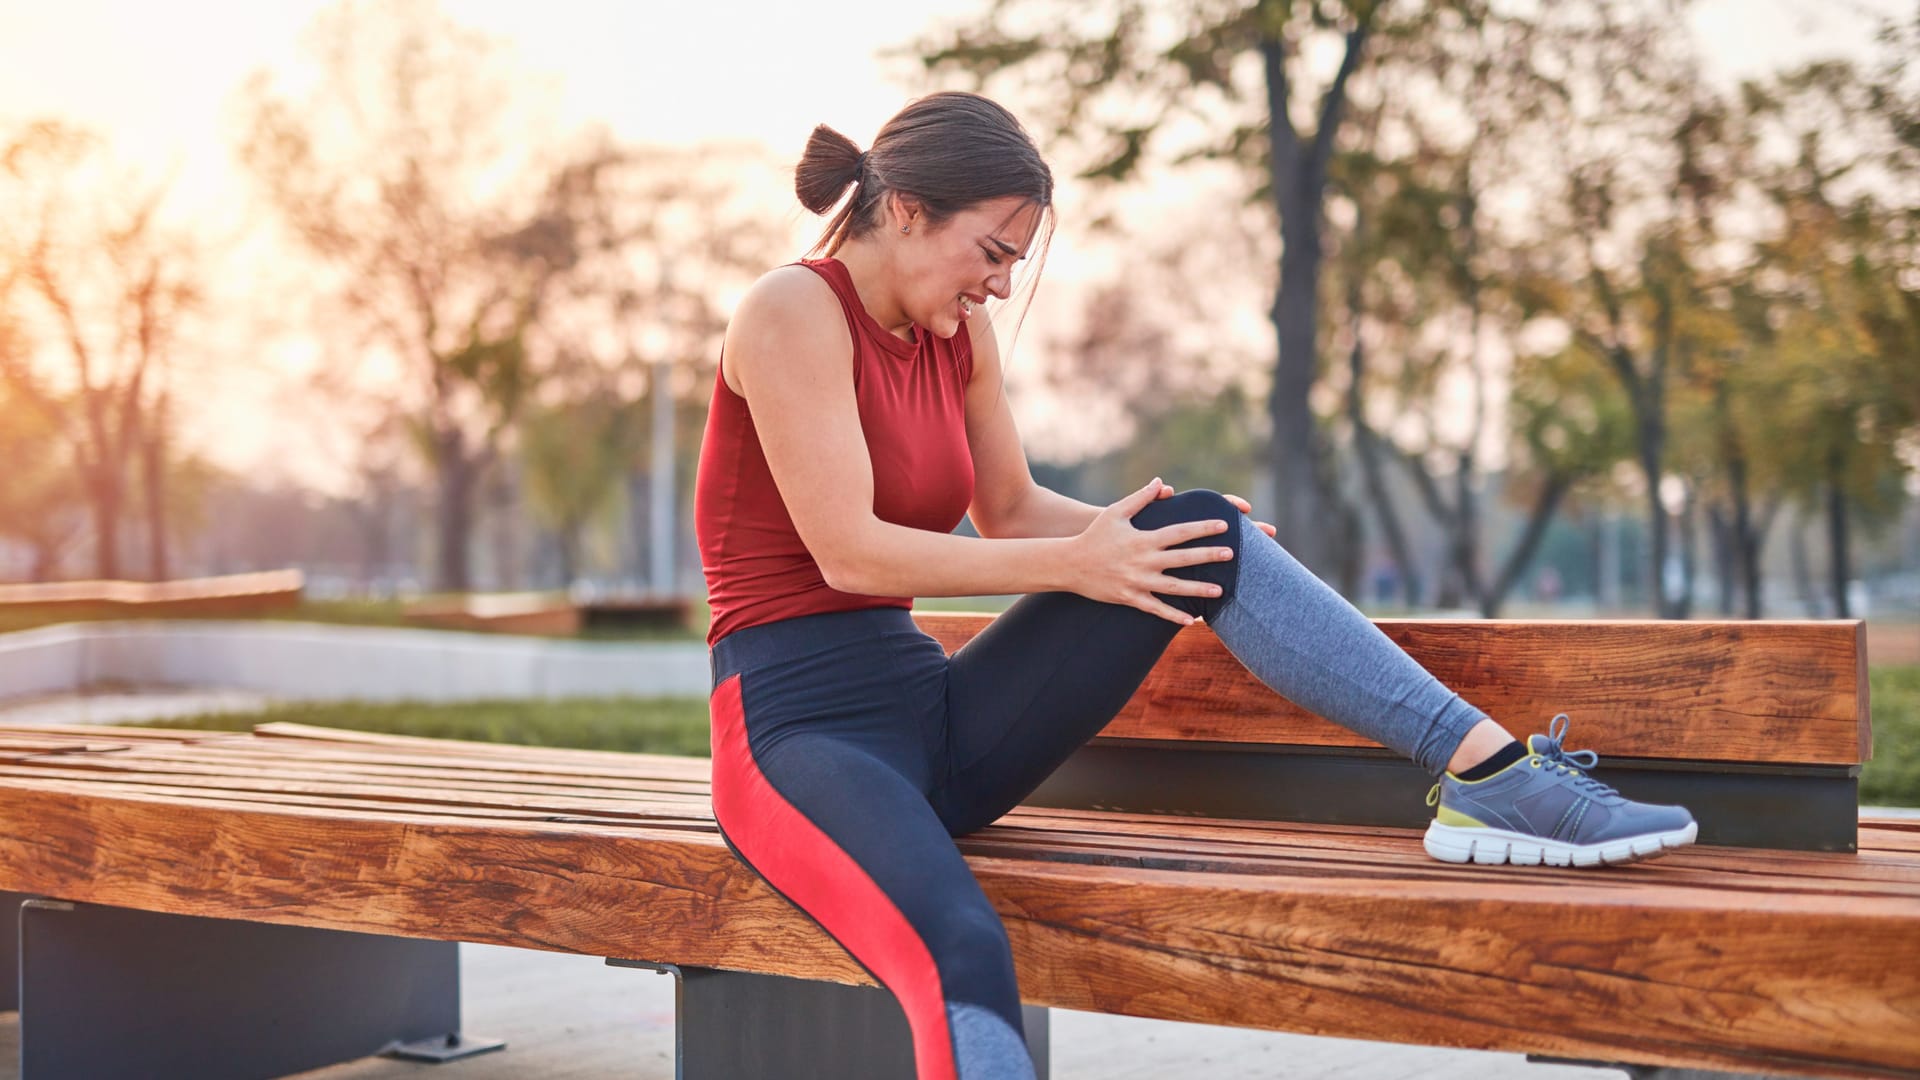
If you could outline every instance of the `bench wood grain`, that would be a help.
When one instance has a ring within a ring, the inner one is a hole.
[[[1854,765],[1869,760],[1871,747],[1863,622],[1855,620],[1768,622],[1429,620],[1377,620],[1378,628],[1445,683],[1521,737],[1544,728],[1556,712],[1571,714],[1574,745],[1611,756],[1761,763]],[[1372,748],[1378,745],[1296,706],[1255,679],[1204,625],[1183,630],[1129,703],[1103,733],[1104,737]],[[984,615],[916,611],[916,622],[952,653],[992,620]]]
[[[1893,1076],[1920,1070],[1920,829],[1908,821],[1867,824],[1858,856],[1694,848],[1645,866],[1599,872],[1446,866],[1426,859],[1412,830],[1178,819],[1087,811],[1021,809],[961,844],[1011,934],[1024,990],[1033,1004],[1313,1033],[1672,1065],[1850,1076]],[[32,735],[57,746],[0,763],[0,888],[151,910],[534,948],[860,983],[866,978],[837,947],[733,858],[713,829],[702,760],[414,739],[275,724],[257,734],[134,738],[110,727]]]

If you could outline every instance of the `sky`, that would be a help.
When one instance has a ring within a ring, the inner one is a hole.
[[[626,140],[669,143],[735,138],[763,143],[781,160],[795,160],[814,123],[830,123],[863,145],[908,95],[903,61],[880,56],[931,27],[974,17],[984,5],[974,0],[932,5],[886,0],[801,4],[768,0],[741,3],[646,0],[553,0],[540,4],[499,0],[443,0],[456,20],[508,40],[523,68],[543,76],[555,118],[564,125],[601,124]],[[101,133],[120,159],[146,175],[171,178],[171,210],[225,235],[245,229],[246,185],[232,156],[236,89],[255,70],[288,71],[299,64],[301,31],[326,4],[316,0],[186,0],[171,5],[112,0],[0,0],[0,130],[30,118],[57,117]],[[229,467],[330,487],[339,485],[322,430],[301,433],[317,445],[311,454],[287,453],[288,426],[258,403],[286,401],[316,357],[285,333],[243,365],[223,365],[221,382],[199,395],[201,414],[188,420],[188,442]],[[1865,51],[1872,12],[1900,8],[1894,0],[1701,0],[1686,16],[1705,51],[1709,77],[1731,81],[1811,56]],[[1071,228],[1065,226],[1050,255],[1041,303],[1061,294],[1052,280],[1099,273],[1076,257]],[[216,347],[247,349],[250,343],[233,339]],[[790,224],[797,208],[782,207]]]

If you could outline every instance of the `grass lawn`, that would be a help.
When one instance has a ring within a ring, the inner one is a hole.
[[[1920,665],[1874,666],[1869,672],[1874,733],[1874,758],[1863,768],[1860,795],[1862,804],[1873,805],[1920,806]]]

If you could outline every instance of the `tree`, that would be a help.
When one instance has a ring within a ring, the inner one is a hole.
[[[50,412],[38,401],[18,391],[12,382],[0,379],[0,462],[7,463],[0,471],[0,536],[19,542],[32,551],[31,581],[49,581],[57,573],[62,555],[80,529],[81,519],[72,511],[80,504],[69,449],[56,423],[57,413]],[[17,330],[12,329],[0,307],[0,352],[23,348]],[[35,397],[51,397],[43,391]]]
[[[981,88],[1026,86],[1049,135],[1091,162],[1082,175],[1101,181],[1127,182],[1161,163],[1224,161],[1240,168],[1249,195],[1271,209],[1266,226],[1278,234],[1276,285],[1269,314],[1278,348],[1268,407],[1273,429],[1269,453],[1281,492],[1274,518],[1281,540],[1314,571],[1328,577],[1340,545],[1325,528],[1335,500],[1332,463],[1315,413],[1314,396],[1321,379],[1321,279],[1329,232],[1325,213],[1335,161],[1343,147],[1397,155],[1355,140],[1349,106],[1413,88],[1444,106],[1472,105],[1482,90],[1436,41],[1468,39],[1490,26],[1525,29],[1530,22],[1482,0],[1221,0],[1177,6],[1114,0],[1088,5],[1046,0],[996,0],[986,18],[916,43],[924,67],[937,76],[962,75]],[[1671,29],[1663,13],[1631,0],[1611,0],[1564,14],[1550,6],[1536,18],[1556,21],[1555,38],[1573,48],[1598,39],[1610,42],[1609,61],[1637,65],[1632,45]],[[1515,60],[1512,50],[1490,54],[1490,72]]]
[[[1834,610],[1847,617],[1852,518],[1886,519],[1896,510],[1907,465],[1900,455],[1899,442],[1920,420],[1913,398],[1916,295],[1914,249],[1905,241],[1918,207],[1910,196],[1916,163],[1899,118],[1882,89],[1845,62],[1822,62],[1789,73],[1768,86],[1749,88],[1749,108],[1785,136],[1792,155],[1775,163],[1762,182],[1780,225],[1760,248],[1776,364],[1766,392],[1778,415],[1790,424],[1801,452],[1783,471],[1784,485],[1806,504],[1819,502],[1826,513]]]
[[[159,486],[166,471],[164,385],[183,322],[199,304],[202,272],[193,245],[158,222],[165,190],[117,175],[99,140],[53,123],[29,126],[0,156],[16,215],[10,224],[19,231],[5,242],[15,260],[11,286],[35,300],[40,321],[71,362],[70,393],[56,394],[37,373],[29,349],[0,349],[0,378],[68,442],[93,523],[96,575],[109,579],[121,577],[122,525],[138,465],[140,481]],[[150,575],[167,575],[164,527],[149,517]],[[149,489],[148,503],[162,506],[161,492]]]
[[[1270,454],[1280,501],[1272,510],[1280,541],[1314,572],[1331,577],[1338,549],[1324,531],[1330,519],[1329,465],[1310,397],[1319,375],[1318,324],[1324,200],[1329,167],[1345,116],[1349,84],[1370,56],[1371,42],[1412,32],[1430,10],[1372,0],[1216,2],[1158,11],[1127,0],[1071,5],[1043,0],[996,0],[986,20],[916,44],[929,72],[969,74],[982,87],[1019,71],[1050,92],[1040,114],[1055,137],[1098,156],[1084,176],[1119,183],[1143,172],[1155,143],[1184,122],[1199,119],[1202,134],[1175,156],[1234,160],[1258,178],[1250,193],[1270,204],[1282,243],[1270,316],[1279,350],[1268,406],[1272,427]],[[1302,54],[1331,41],[1341,60],[1331,76],[1316,83]]]
[[[469,542],[476,520],[476,493],[538,376],[531,336],[555,282],[581,258],[564,169],[549,172],[515,157],[513,140],[540,145],[530,134],[506,125],[511,87],[493,43],[455,24],[425,0],[398,5],[346,2],[318,19],[310,43],[321,68],[321,82],[302,100],[284,95],[263,72],[252,81],[241,157],[296,240],[332,274],[323,291],[332,306],[327,325],[344,324],[357,344],[387,353],[405,372],[402,399],[416,446],[433,473],[437,490],[435,579],[442,590],[470,588]]]
[[[533,408],[525,419],[520,447],[530,505],[559,538],[562,585],[572,586],[582,570],[583,535],[588,525],[615,507],[621,481],[636,454],[639,429],[636,403],[624,401],[608,387],[565,402]]]

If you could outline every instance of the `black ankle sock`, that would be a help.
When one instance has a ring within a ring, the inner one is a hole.
[[[1484,761],[1463,773],[1455,774],[1458,780],[1475,781],[1491,777],[1509,765],[1520,760],[1526,756],[1528,751],[1520,742],[1511,740],[1503,748]]]

